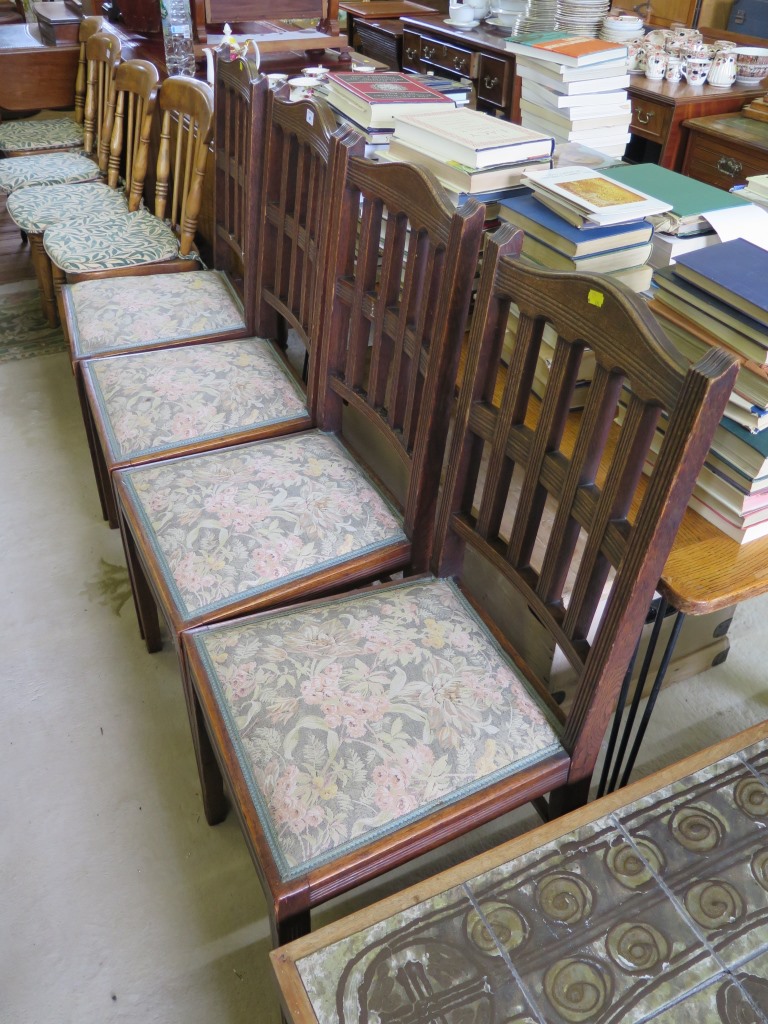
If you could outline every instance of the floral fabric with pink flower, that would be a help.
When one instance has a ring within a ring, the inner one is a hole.
[[[224,625],[191,636],[201,656],[277,863],[286,880],[355,848],[561,750],[556,724],[451,581],[425,579],[376,592],[342,598],[297,611],[280,612],[248,622]]]
[[[406,540],[400,517],[336,437],[317,431],[308,432],[119,471],[142,523],[147,544],[151,545],[181,617],[189,617],[265,591],[283,582],[306,577],[326,568]]]

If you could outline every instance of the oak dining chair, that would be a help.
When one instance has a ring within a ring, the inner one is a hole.
[[[266,896],[276,944],[308,931],[312,908],[529,801],[551,817],[584,801],[601,740],[669,548],[737,371],[727,355],[716,351],[688,370],[636,296],[602,276],[537,270],[512,257],[522,240],[506,225],[485,246],[482,273],[437,516],[431,573],[183,631],[190,718],[196,724],[209,820],[220,820],[228,791]],[[567,714],[560,710],[519,649],[522,601],[575,669],[575,695]],[[569,448],[562,443],[570,399],[586,347],[593,350],[597,365],[574,442]],[[540,408],[530,393],[544,326],[549,322],[557,334],[552,370]],[[669,415],[663,450],[639,496],[643,463],[662,409]],[[619,390],[625,380],[632,383],[632,407],[612,450],[608,446]],[[511,301],[521,310],[508,371],[502,378],[500,359]],[[568,602],[563,588],[581,533],[585,537]],[[175,518],[176,529],[202,529],[200,518]],[[211,557],[216,549],[199,537],[198,552]],[[605,586],[610,592],[606,608],[594,622]],[[147,514],[163,516],[165,500]]]

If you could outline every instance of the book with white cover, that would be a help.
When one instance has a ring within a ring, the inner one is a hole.
[[[585,67],[572,67],[555,63],[544,63],[538,58],[533,58],[517,55],[515,62],[515,68],[517,75],[532,70],[537,74],[550,77],[554,82],[571,83],[596,80],[602,78],[608,78],[619,75],[628,75],[628,59],[626,55],[618,57],[614,60],[592,65]]]
[[[629,111],[631,107],[626,90],[617,90],[601,93],[586,93],[574,96],[561,94],[542,86],[523,80],[521,90],[521,96],[550,107],[560,109],[569,109],[586,108],[608,114],[620,111]]]
[[[557,126],[569,128],[600,128],[606,130],[619,125],[627,132],[631,119],[631,111],[629,103],[626,110],[619,110],[611,113],[605,112],[593,111],[589,108],[581,108],[558,110],[553,110],[533,101],[527,99],[523,96],[520,101],[521,113],[529,113],[535,118],[550,122]]]
[[[516,72],[524,83],[531,83],[539,85],[564,95],[576,95],[616,91],[628,88],[631,80],[629,74],[623,70],[623,65],[609,76],[593,77],[571,81],[565,80],[558,75],[552,75],[548,70],[548,66],[531,67],[521,64],[519,57],[515,65]]]
[[[521,117],[525,126],[543,132],[550,132],[558,142],[568,142],[579,143],[604,153],[604,146],[615,146],[622,154],[631,137],[628,128],[628,124],[614,126],[609,128],[601,127],[580,128],[576,125],[569,126],[560,124],[542,117],[537,117],[523,110],[521,104]],[[530,182],[526,181],[525,184],[530,186]]]
[[[587,167],[570,167],[566,166],[543,170],[532,170],[525,175],[524,182],[537,193],[541,192],[555,197],[563,204],[583,214],[587,220],[601,224],[619,223],[626,220],[641,219],[655,213],[661,213],[671,208],[671,204],[666,204],[639,191],[619,184],[598,171]]]
[[[475,110],[455,107],[449,110],[401,115],[394,119],[395,137],[420,148],[428,148],[431,153],[449,160],[454,160],[469,168],[484,168],[508,162],[534,161],[550,157],[554,148],[554,141],[551,135],[523,127]]]

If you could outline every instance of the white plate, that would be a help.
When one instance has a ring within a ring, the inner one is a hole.
[[[449,18],[444,20],[444,23],[456,28],[469,29],[476,27],[480,24],[480,20],[475,20],[467,22],[458,22]]]

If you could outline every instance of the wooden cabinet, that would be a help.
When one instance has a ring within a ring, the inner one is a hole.
[[[359,53],[382,63],[392,70],[399,71],[402,66],[402,51],[403,27],[399,19],[390,19],[379,21],[367,21],[358,19],[355,23],[355,36],[354,49]]]
[[[738,184],[745,184],[747,176],[768,173],[768,123],[749,118],[739,113],[720,117],[716,116],[691,119],[684,124],[689,134],[682,171],[688,176],[727,190]]]
[[[726,114],[738,111],[750,100],[763,93],[761,86],[744,86],[736,84],[726,90],[709,85],[691,86],[684,82],[676,83],[650,80],[640,76],[634,76],[628,91],[632,109],[632,118],[630,128],[633,138],[628,154],[633,160],[658,162],[662,166],[677,171],[681,171],[687,137],[687,128],[683,126],[687,119]],[[645,153],[636,151],[634,140],[643,140],[654,145],[656,149]]]

